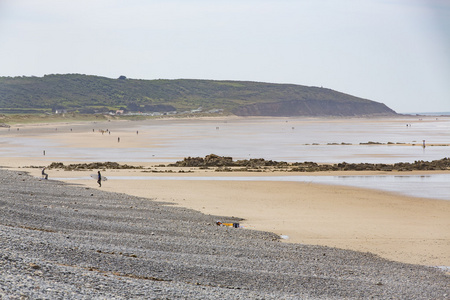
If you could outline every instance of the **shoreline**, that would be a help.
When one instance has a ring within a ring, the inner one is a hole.
[[[291,236],[288,242],[311,243],[375,253],[387,258],[399,261],[432,266],[450,266],[450,201],[423,199],[366,189],[292,182],[241,182],[175,181],[116,180],[104,182],[102,190],[139,196],[194,209],[207,214],[232,216],[247,219],[241,224],[250,228]],[[78,127],[74,124],[53,125],[49,124],[42,127],[25,126],[27,130],[20,128],[20,133],[33,138],[51,138],[60,143],[59,148],[74,147],[95,146],[101,136],[97,133],[86,138],[86,134],[100,127],[107,127],[115,133],[121,131],[120,136],[124,141],[129,135],[131,141],[118,144],[116,135],[111,134],[111,140],[104,139],[98,144],[102,147],[114,147],[118,150],[130,147],[142,147],[140,139],[131,140],[136,134],[135,125],[142,124],[137,121],[111,122],[84,123]],[[52,156],[51,151],[42,157],[42,150],[38,150],[38,156],[22,157],[5,157],[0,159],[0,165],[21,171],[26,171],[36,177],[40,177],[40,168],[23,168],[27,166],[47,166],[52,162],[62,161],[66,164],[70,162],[69,158],[62,159]],[[203,170],[205,176],[268,176],[305,175],[309,176],[338,175],[337,171],[321,173],[231,172],[214,172],[210,170]],[[197,176],[201,173],[143,173],[138,170],[106,170],[102,175],[109,176]],[[385,172],[345,171],[346,175],[356,175],[431,174],[438,174],[439,171]],[[53,171],[49,174],[51,179],[57,177],[77,177],[76,171]],[[94,179],[76,182],[88,188],[98,189]],[[161,162],[127,162],[122,163],[143,165],[153,168]],[[160,137],[155,133],[155,137],[145,147],[158,147]],[[184,120],[173,120],[163,119],[165,125]],[[80,173],[88,176],[97,170]],[[67,134],[73,126],[75,133]],[[403,124],[405,120],[398,120],[399,124]]]
[[[93,179],[70,181],[75,177],[87,177],[94,171],[74,171],[52,170],[49,178],[58,177],[61,181],[90,188],[152,199],[195,210],[208,215],[217,215],[243,219],[240,223],[244,228],[272,232],[280,236],[290,236],[282,242],[318,245],[374,253],[386,258],[402,262],[432,266],[450,266],[450,218],[450,201],[411,197],[383,191],[353,187],[293,182],[233,181],[149,180],[112,180],[104,182],[100,189]],[[186,178],[200,176],[223,176],[231,178],[244,174],[214,172],[201,170],[195,173],[144,173],[139,169],[102,170],[104,176],[153,177],[157,176]],[[10,168],[17,171],[24,171],[35,177],[40,177],[40,169]],[[264,177],[268,174],[250,173],[245,176]],[[380,172],[363,172],[367,175],[380,175]],[[407,174],[426,174],[426,172],[414,171]],[[329,175],[329,172],[322,172],[314,176]],[[435,175],[449,172],[431,171]],[[280,172],[279,176],[286,175]]]
[[[73,299],[84,298],[117,299],[127,298],[252,299],[356,299],[364,298],[447,299],[449,276],[444,269],[389,261],[372,254],[328,247],[281,243],[275,234],[267,232],[218,226],[214,223],[219,216],[207,215],[152,198],[148,199],[50,180],[44,181],[16,171],[0,170],[0,228],[0,239],[3,245],[0,249],[0,297],[55,298]],[[226,218],[226,222],[235,222],[239,219]]]
[[[39,129],[46,127],[56,128],[54,127],[69,128],[75,126],[83,128],[89,128],[93,125],[105,125],[105,127],[112,126],[116,124],[128,124],[137,125],[150,123],[204,121],[214,121],[227,123],[229,121],[252,121],[269,120],[284,121],[288,123],[292,121],[305,122],[324,122],[337,123],[359,121],[363,123],[367,122],[371,123],[381,121],[388,120],[392,122],[410,126],[415,124],[435,122],[435,121],[450,120],[450,115],[442,115],[438,116],[432,115],[410,115],[400,114],[393,116],[375,116],[367,117],[363,116],[357,117],[350,116],[346,117],[330,116],[295,116],[285,117],[251,116],[245,117],[233,115],[203,116],[181,116],[177,117],[167,116],[163,116],[151,118],[141,118],[133,119],[110,117],[98,119],[98,118],[73,118],[64,119],[64,117],[53,122],[40,118],[36,119],[32,122],[15,123],[9,124],[2,122],[5,118],[0,115],[0,123],[10,127],[0,127],[0,130],[17,130],[17,128]],[[410,122],[405,123],[406,119]]]
[[[92,122],[32,125],[9,129],[0,128],[0,133],[5,139],[5,150],[14,153],[16,139],[30,138],[29,146],[37,150],[31,154],[35,157],[46,151],[48,156],[56,157],[54,161],[67,162],[70,158],[61,150],[62,146],[72,148],[78,151],[77,156],[79,162],[92,161],[121,161],[121,157],[118,153],[127,149],[141,161],[162,163],[167,161],[174,162],[190,155],[202,157],[212,153],[222,156],[229,155],[235,159],[264,158],[276,161],[298,162],[303,161],[312,161],[320,164],[347,163],[383,163],[393,164],[398,162],[430,161],[447,157],[450,141],[441,135],[426,139],[426,152],[423,148],[422,138],[416,138],[415,132],[426,137],[424,131],[435,122],[442,122],[442,126],[447,126],[450,117],[439,121],[432,118],[419,121],[416,117],[406,123],[404,119],[362,119],[284,118],[222,118],[163,119],[155,119],[143,121],[130,121]],[[352,129],[347,134],[316,138],[314,134],[304,135],[315,128],[319,130],[327,130],[335,125],[341,128],[347,121]],[[395,128],[395,137],[391,139],[377,135],[373,138],[359,134],[360,124],[369,132],[375,128]],[[259,125],[270,132],[270,136],[276,138],[280,135],[282,150],[274,151],[265,150],[264,134],[258,130]],[[239,147],[230,136],[240,136],[245,135],[256,135],[255,140],[250,142],[244,140],[240,141],[241,149],[249,149],[244,151],[237,150]],[[213,147],[206,139],[217,140],[217,146]],[[187,145],[192,152],[176,150]],[[407,123],[412,123],[412,129],[403,126]],[[298,153],[304,153],[309,155],[299,157]],[[27,150],[24,155],[30,155]],[[314,153],[324,153],[319,156]],[[352,138],[356,134],[359,138]]]
[[[450,256],[449,235],[450,222],[443,220],[450,215],[450,201],[408,197],[381,191],[357,188],[314,184],[259,182],[213,182],[159,181],[148,191],[149,182],[137,181],[132,184],[128,181],[114,181],[114,187],[107,187],[107,190],[147,198],[155,196],[157,201],[173,203],[179,206],[195,210],[208,215],[219,215],[235,218],[243,218],[242,225],[246,228],[272,232],[280,236],[290,236],[283,242],[327,246],[377,254],[384,258],[402,262],[433,266],[450,266]],[[308,195],[299,201],[299,193]],[[202,196],[203,192],[215,196]],[[85,186],[92,187],[92,181]],[[174,193],[169,190],[179,190]],[[105,182],[102,188],[109,183]],[[280,190],[289,190],[284,193]]]
[[[276,118],[283,119],[299,118],[308,119],[326,119],[330,120],[349,119],[366,119],[370,120],[377,119],[414,118],[433,118],[440,117],[445,118],[450,116],[450,115],[429,115],[407,114],[385,115],[363,116],[291,116],[287,117],[273,116],[246,116],[244,117],[231,114],[227,115],[220,114],[218,115],[203,115],[199,116],[195,115],[163,116],[154,117],[142,116],[119,116],[101,115],[101,120],[95,115],[80,115],[73,117],[66,117],[65,114],[60,115],[28,114],[10,114],[15,116],[15,118],[10,119],[9,115],[5,115],[1,120],[5,120],[11,119],[11,125],[3,122],[1,123],[10,126],[38,126],[42,124],[52,125],[55,124],[71,124],[80,123],[128,121],[133,122],[160,120],[178,120],[211,119],[240,119],[238,118],[251,119],[267,118],[276,119]],[[32,122],[17,122],[27,118],[32,119]],[[53,116],[57,119],[52,119]],[[71,115],[69,112],[67,115]]]

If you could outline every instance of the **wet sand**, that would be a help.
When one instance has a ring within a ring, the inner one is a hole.
[[[388,119],[338,119],[288,118],[217,118],[188,120],[184,119],[168,119],[141,121],[95,122],[80,124],[47,124],[34,127],[30,126],[14,126],[8,131],[0,127],[0,142],[12,156],[40,156],[44,150],[53,157],[67,162],[72,157],[82,162],[87,161],[172,162],[188,156],[204,156],[212,153],[222,156],[230,156],[236,159],[263,158],[271,160],[292,162],[311,161],[322,163],[339,163],[344,161],[348,163],[384,163],[413,162],[417,160],[433,161],[448,156],[450,147],[449,133],[450,127],[450,118],[430,118],[421,120],[411,117]],[[24,141],[22,137],[30,138],[27,143],[31,148],[26,151],[14,146]],[[422,148],[423,140],[426,140],[426,149]],[[71,146],[71,151],[65,151],[67,146]],[[404,123],[410,123],[411,127],[406,127]],[[41,136],[46,139],[33,138]]]
[[[288,182],[190,181],[156,180],[110,180],[103,183],[102,190],[129,194],[173,203],[209,214],[239,217],[245,220],[240,224],[248,228],[273,232],[279,235],[290,236],[286,242],[322,245],[374,253],[386,258],[398,261],[433,266],[450,266],[450,201],[415,198],[374,190],[335,186]],[[40,169],[23,167],[30,166],[43,166],[59,159],[48,154],[45,156],[0,158],[0,165],[15,169],[25,170],[36,176],[40,176]],[[56,135],[52,137],[60,143],[58,147],[94,147],[98,142],[99,134],[89,135],[85,133],[66,135]],[[120,132],[121,142],[116,141],[118,136],[104,137],[100,147],[142,147],[137,138],[131,142],[131,137],[138,135],[131,126],[127,132]],[[150,173],[137,170],[104,170],[103,176],[164,176],[164,173]],[[197,171],[191,174],[169,173],[166,176],[264,176],[264,174],[244,173],[219,174],[209,171]],[[49,170],[50,179],[67,177],[71,183],[70,178],[89,176],[93,172],[67,172],[55,170]],[[75,184],[81,184],[93,188],[98,188],[95,180],[77,180]],[[125,158],[126,163],[149,166],[155,165],[138,161],[130,162],[130,158]],[[40,129],[29,135],[35,138],[40,138]],[[153,142],[157,148],[158,137]],[[129,137],[130,142],[121,143]]]

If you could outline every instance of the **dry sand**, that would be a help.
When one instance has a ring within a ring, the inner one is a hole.
[[[145,173],[138,170],[107,170],[102,173],[112,179],[103,183],[102,190],[158,199],[210,214],[243,218],[242,225],[248,228],[267,231],[289,236],[287,242],[322,245],[374,253],[389,259],[410,263],[435,266],[450,266],[450,201],[415,198],[375,190],[292,182],[194,181],[172,180],[114,180],[114,176],[165,176],[160,173]],[[55,159],[50,156],[35,158],[0,158],[0,165],[15,169],[31,166],[47,165]],[[79,147],[85,144],[91,146],[96,145],[96,134],[87,139],[85,134],[71,134],[70,139],[54,134],[53,138],[62,140],[68,148],[75,144]],[[68,178],[89,176],[92,172],[70,172],[49,170],[50,178]],[[166,176],[219,176],[213,172],[199,171],[192,174],[170,173]],[[92,187],[97,187],[95,180],[67,181]],[[234,173],[225,176],[264,176],[264,174]],[[120,132],[121,139],[135,135],[136,131]],[[33,176],[40,176],[40,169],[26,168]],[[109,143],[117,143],[117,136],[111,136]]]

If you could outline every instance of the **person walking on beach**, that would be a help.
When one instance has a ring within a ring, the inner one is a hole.
[[[99,185],[100,188],[101,186],[102,177],[100,171],[98,171],[98,178],[97,182]]]
[[[45,180],[46,179],[47,180],[48,179],[48,175],[49,174],[45,173],[46,167],[43,168],[41,173]]]

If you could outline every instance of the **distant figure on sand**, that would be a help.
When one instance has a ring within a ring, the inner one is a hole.
[[[42,172],[41,172],[43,177],[45,177],[43,178],[47,180],[48,178],[48,174],[46,173],[45,172],[46,167],[45,166],[42,170]]]
[[[101,186],[102,177],[100,171],[98,171],[98,178],[97,182],[99,185],[100,188]]]

